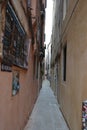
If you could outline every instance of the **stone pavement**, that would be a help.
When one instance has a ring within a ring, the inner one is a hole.
[[[52,90],[51,90],[49,81],[46,79],[45,79],[42,84],[42,90],[41,88],[40,94],[37,100],[34,108],[27,124],[24,130],[69,130],[62,115],[60,109],[59,111],[59,107],[56,99],[54,95]]]

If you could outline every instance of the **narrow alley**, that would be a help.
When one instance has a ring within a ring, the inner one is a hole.
[[[38,98],[32,113],[28,122],[24,130],[69,130],[66,123],[65,122],[65,121],[59,108],[59,106],[55,97],[52,90],[51,90],[49,81],[46,79],[45,79],[42,84],[42,88],[40,92],[40,94]]]
[[[87,0],[0,0],[0,130],[70,130],[87,130],[87,66]]]

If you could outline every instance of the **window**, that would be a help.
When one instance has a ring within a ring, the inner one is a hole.
[[[33,79],[35,79],[35,75],[36,67],[36,56],[34,55],[33,67]]]
[[[29,8],[31,5],[31,0],[27,0],[27,4]]]
[[[66,44],[63,49],[63,81],[66,81],[66,66],[67,54],[67,44]]]
[[[34,60],[33,67],[33,79],[38,79],[38,61],[37,56],[34,56]]]
[[[64,0],[63,3],[63,21],[65,19],[66,13],[66,0]]]
[[[14,10],[9,2],[8,3],[6,10],[6,15],[5,28],[3,40],[3,63],[10,66],[15,65],[19,67],[26,68],[27,68],[28,63],[27,59],[26,61],[28,51],[27,47],[26,47],[28,43],[26,41],[26,34],[23,27],[22,26]]]
[[[63,21],[65,18],[68,6],[68,2],[70,1],[67,0],[63,0]]]
[[[38,79],[38,58],[36,61],[36,79]]]
[[[47,0],[45,0],[45,9],[47,6]]]

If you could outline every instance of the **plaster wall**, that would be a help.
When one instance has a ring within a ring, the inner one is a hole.
[[[26,70],[22,69],[18,67],[13,66],[12,68],[12,72],[5,72],[1,71],[1,64],[0,67],[0,102],[0,130],[23,130],[24,127],[27,122],[29,116],[32,110],[37,97],[38,91],[38,79],[33,79],[33,61],[34,63],[33,49],[31,43],[29,42],[31,38],[30,37],[30,33],[29,31],[27,19],[23,11],[23,10],[20,5],[20,2],[16,0],[12,0],[12,3],[15,10],[18,15],[20,22],[21,20],[22,25],[24,28],[27,34],[28,42],[30,43],[28,43],[30,47],[29,50],[28,65],[28,69]],[[19,71],[20,75],[19,79],[20,85],[20,89],[18,94],[14,96],[12,96],[12,81],[13,75],[12,75],[14,70]]]
[[[86,69],[87,65],[87,1],[85,0],[84,1],[80,0],[79,0],[78,4],[69,23],[66,31],[62,39],[62,43],[64,44],[67,40],[67,59],[66,78],[66,82],[62,81],[62,51],[61,54],[61,63],[60,61],[61,67],[61,74],[59,92],[60,90],[59,99],[61,109],[70,128],[70,130],[81,130],[82,124],[82,101],[87,100],[87,73]],[[63,45],[62,46],[63,48]]]

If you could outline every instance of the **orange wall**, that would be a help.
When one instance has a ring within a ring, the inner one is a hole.
[[[1,88],[0,95],[0,129],[3,130],[18,130],[24,127],[25,124],[28,118],[28,116],[31,112],[37,96],[37,81],[34,81],[32,77],[33,77],[33,67],[32,62],[33,64],[32,50],[31,53],[29,57],[29,69],[27,70],[23,70],[16,67],[13,67],[12,71],[13,70],[18,70],[20,73],[20,88],[19,92],[16,96],[12,96],[12,73],[4,72],[0,72],[0,90]]]
[[[33,51],[31,43],[30,45],[29,56],[28,60],[29,64],[28,66],[28,70],[24,70],[14,66],[13,68],[12,66],[12,71],[17,70],[20,72],[20,80],[19,78],[20,84],[20,89],[18,94],[14,96],[12,96],[12,72],[2,72],[0,71],[0,105],[0,130],[22,130],[26,123],[28,119],[28,117],[31,112],[37,97],[38,91],[38,80],[34,79],[33,78],[33,59],[34,61],[33,55]],[[18,14],[20,20],[27,34],[29,39],[30,39],[30,37],[28,25],[26,16],[25,16],[18,0],[12,0],[13,5],[15,9]],[[22,12],[22,16],[21,14]]]

